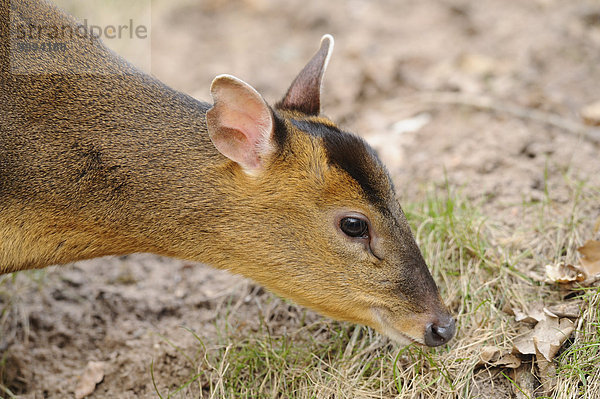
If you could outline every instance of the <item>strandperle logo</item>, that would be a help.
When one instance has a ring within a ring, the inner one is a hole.
[[[56,6],[45,2],[39,6],[48,8],[48,12],[39,12],[26,13],[18,12],[22,0],[11,0],[11,4],[8,30],[1,33],[9,36],[11,71],[17,74],[55,73],[81,73],[104,74],[114,73],[114,69],[105,66],[101,63],[87,62],[78,55],[102,44],[110,50],[127,60],[127,64],[135,67],[143,72],[151,73],[151,0],[129,0],[125,2],[116,0],[54,0],[58,10],[50,10]],[[48,19],[46,15],[55,15]]]
[[[75,36],[84,39],[89,38],[90,40],[106,38],[107,39],[144,39],[148,38],[148,28],[142,24],[135,24],[133,19],[130,18],[127,24],[110,24],[104,26],[89,24],[87,19],[84,19],[82,23],[76,26],[62,25],[50,25],[30,23],[28,24],[18,24],[13,27],[13,39],[18,40],[52,41],[57,40],[61,41],[68,40],[72,40]]]

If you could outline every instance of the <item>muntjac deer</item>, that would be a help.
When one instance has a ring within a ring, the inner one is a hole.
[[[398,201],[391,178],[373,150],[358,136],[346,132],[320,113],[320,85],[334,44],[331,35],[324,36],[319,50],[297,76],[281,101],[271,107],[253,87],[231,75],[216,76],[210,88],[213,104],[198,101],[141,72],[103,46],[98,38],[72,36],[61,51],[18,51],[10,32],[14,26],[81,26],[72,18],[45,1],[13,0],[9,12],[3,4],[0,37],[0,272],[5,273],[103,256],[146,252],[202,262],[252,278],[272,291],[333,318],[368,325],[402,343],[416,342],[434,347],[448,342],[455,333],[455,321],[443,304]],[[40,39],[22,34],[25,44]]]

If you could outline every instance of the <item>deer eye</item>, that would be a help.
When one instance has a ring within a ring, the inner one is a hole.
[[[340,220],[340,228],[344,233],[350,237],[355,238],[369,238],[369,231],[367,222],[363,219],[355,217],[345,217]]]

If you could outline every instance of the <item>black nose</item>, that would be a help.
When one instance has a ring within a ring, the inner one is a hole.
[[[439,346],[448,342],[454,335],[456,327],[454,318],[450,317],[450,318],[442,323],[432,323],[428,324],[425,331],[424,339],[426,345],[432,347]]]

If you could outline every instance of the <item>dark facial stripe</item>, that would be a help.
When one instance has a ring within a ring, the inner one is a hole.
[[[271,111],[274,122],[274,138],[280,150],[284,148],[285,142],[287,141],[287,137],[288,133],[285,123],[276,112]]]
[[[363,139],[355,135],[341,131],[336,127],[310,121],[291,119],[292,123],[299,129],[309,134],[322,138],[325,147],[329,162],[347,172],[360,186],[370,202],[384,209],[386,200],[390,193],[391,182],[384,167],[374,151]]]

